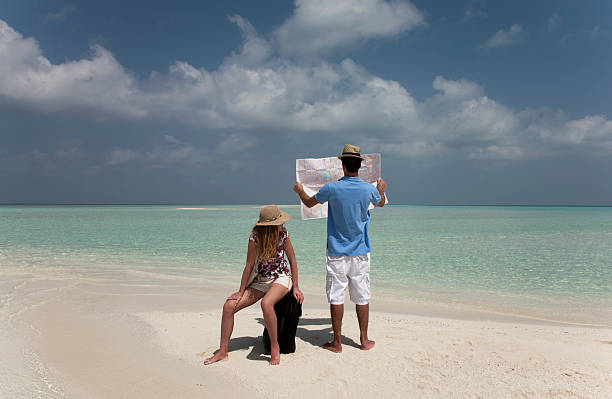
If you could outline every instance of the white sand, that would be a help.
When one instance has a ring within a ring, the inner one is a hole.
[[[568,397],[599,398],[612,397],[612,343],[610,330],[441,319],[376,312],[371,317],[371,337],[378,342],[371,352],[363,352],[356,347],[359,335],[355,314],[345,314],[344,333],[346,340],[342,354],[335,354],[319,348],[330,336],[329,314],[323,311],[308,311],[301,320],[298,333],[296,354],[281,355],[282,376],[267,364],[269,357],[263,354],[261,312],[256,308],[248,309],[238,316],[229,361],[205,367],[204,372],[215,369],[240,379],[243,384],[268,397],[349,397],[353,398],[392,397],[484,397],[488,398],[517,397]],[[158,344],[170,354],[198,366],[204,356],[210,356],[217,347],[220,312],[147,312],[138,315],[155,328]],[[202,347],[202,336],[207,337]]]
[[[321,349],[319,345],[331,338],[331,327],[324,299],[317,287],[304,287],[306,301],[296,340],[297,353],[281,356],[281,366],[268,366],[269,357],[263,354],[261,309],[256,305],[237,314],[229,361],[203,367],[202,360],[217,348],[219,337],[220,307],[224,298],[232,292],[235,282],[211,281],[198,277],[165,276],[148,273],[98,272],[62,273],[41,270],[30,274],[3,272],[0,278],[1,319],[0,338],[3,360],[0,370],[0,397],[138,398],[245,397],[311,398],[368,397],[450,398],[612,398],[612,329],[544,323],[475,312],[443,310],[407,303],[403,309],[374,301],[370,321],[370,337],[378,342],[370,352],[357,350],[358,330],[353,307],[347,305],[343,332],[345,339],[343,354],[335,354]]]

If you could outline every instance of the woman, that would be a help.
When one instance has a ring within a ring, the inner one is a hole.
[[[253,304],[262,298],[261,305],[265,325],[270,337],[271,365],[276,365],[280,363],[280,350],[278,342],[277,320],[274,305],[289,292],[292,283],[293,293],[298,303],[303,303],[303,295],[298,286],[297,264],[294,251],[287,230],[282,225],[292,217],[287,213],[282,211],[275,205],[268,205],[261,210],[259,219],[256,223],[249,238],[246,263],[243,273],[239,290],[226,299],[222,312],[220,347],[215,355],[205,360],[204,364],[208,365],[228,358],[228,347],[234,323],[234,314],[240,310]],[[286,266],[285,254],[289,260],[290,268]]]

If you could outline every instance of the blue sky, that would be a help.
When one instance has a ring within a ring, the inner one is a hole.
[[[22,1],[0,2],[0,203],[297,203],[292,187],[296,158],[334,156],[346,142],[361,145],[363,153],[382,152],[384,175],[394,204],[497,204],[612,205],[612,62],[612,3],[605,1],[442,1],[324,0],[203,2],[199,1]]]

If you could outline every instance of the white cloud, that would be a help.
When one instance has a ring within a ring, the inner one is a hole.
[[[556,13],[552,14],[547,20],[547,31],[550,32],[554,31],[561,23],[561,17]]]
[[[296,0],[294,14],[279,27],[274,34],[278,42],[281,53],[285,55],[310,55],[330,52],[337,49],[356,45],[366,40],[373,38],[393,37],[424,24],[424,16],[417,8],[408,1],[398,0],[391,1],[381,0]]]
[[[108,115],[130,117],[144,116],[146,112],[139,103],[140,98],[137,92],[137,82],[117,61],[109,51],[97,45],[92,46],[91,58],[55,65],[43,56],[37,42],[31,38],[25,38],[0,19],[0,96],[10,99],[16,103],[30,106],[49,112],[71,109],[78,111],[94,111],[98,117],[103,118]]]
[[[491,160],[496,159],[504,159],[517,160],[523,158],[525,155],[524,149],[516,146],[505,146],[492,145],[485,147],[476,149],[468,155],[468,159],[487,159]]]
[[[70,146],[64,147],[60,149],[55,152],[55,156],[58,160],[69,161],[73,161],[83,159],[86,155],[80,147],[75,145],[76,146]]]
[[[186,146],[178,148],[165,148],[159,147],[151,151],[146,154],[148,160],[164,164],[165,163],[197,162],[198,158],[197,154],[198,150],[194,147],[190,146]]]
[[[116,148],[107,155],[106,165],[116,165],[137,160],[161,166],[179,163],[195,168],[202,167],[220,154],[243,151],[252,146],[259,132],[267,132],[299,135],[303,132],[332,134],[362,143],[371,151],[379,150],[409,156],[429,156],[451,150],[468,158],[513,159],[541,156],[554,156],[573,151],[612,155],[612,122],[605,117],[588,115],[573,121],[562,113],[544,110],[516,111],[487,96],[483,87],[476,82],[439,76],[432,81],[436,94],[420,102],[400,83],[373,75],[350,59],[335,63],[319,60],[308,63],[298,63],[273,55],[272,45],[264,40],[245,19],[236,16],[231,19],[243,30],[244,44],[239,51],[229,56],[218,69],[210,71],[182,62],[174,63],[167,73],[152,73],[148,80],[138,81],[123,69],[108,50],[98,47],[91,58],[54,65],[44,58],[34,39],[25,39],[6,24],[0,24],[0,95],[9,101],[49,112],[72,112],[84,110],[109,117],[151,117],[175,120],[203,129],[218,128],[226,132],[215,149],[200,149],[183,142],[170,135],[165,136],[166,144],[143,154],[127,149]]]
[[[132,150],[123,148],[115,148],[107,155],[106,160],[106,165],[112,166],[124,164],[130,162],[139,158],[140,156],[138,153]]]
[[[483,0],[468,0],[465,6],[463,20],[466,21],[478,19],[485,19],[489,16],[486,11],[486,2]]]
[[[313,66],[298,66],[286,63],[249,68],[241,65],[223,65],[216,71],[210,72],[182,63],[174,64],[168,76],[159,76],[161,86],[174,88],[160,92],[161,96],[151,98],[150,103],[159,107],[159,112],[170,118],[180,118],[196,125],[205,125],[218,128],[266,130],[321,131],[348,130],[359,126],[361,130],[385,126],[400,128],[405,119],[415,115],[415,102],[411,95],[398,83],[373,76],[350,60],[346,60],[339,64],[320,63]]]
[[[598,26],[594,26],[593,28],[586,31],[587,34],[589,38],[593,40],[604,37],[610,37],[611,34],[609,30],[602,29]]]
[[[519,43],[523,38],[523,30],[522,26],[518,24],[513,24],[509,30],[499,30],[490,38],[484,43],[483,47],[488,48],[498,48],[505,47]]]
[[[573,120],[567,121],[554,130],[546,128],[542,129],[542,135],[554,142],[573,146],[578,145],[584,145],[593,146],[595,150],[598,147],[603,150],[612,150],[612,122],[603,116],[599,115],[590,115],[578,120]]]
[[[427,146],[432,149],[436,143],[439,150],[445,149],[452,149],[464,152],[468,155],[488,153],[487,149],[495,145],[500,146],[508,146],[513,144],[514,133],[517,129],[518,122],[515,114],[507,107],[491,99],[484,95],[484,91],[477,83],[463,80],[453,81],[439,76],[434,79],[433,87],[440,92],[427,100],[419,107],[419,116],[423,120],[424,140],[430,139],[433,143]]]
[[[73,12],[77,10],[75,6],[69,5],[65,5],[62,9],[56,12],[46,14],[41,18],[47,21],[64,21],[68,15],[68,14]]]
[[[178,139],[172,135],[167,134],[163,136],[165,140],[169,143],[174,144],[185,144],[184,142]]]
[[[46,162],[51,160],[49,159],[51,159],[47,153],[44,153],[37,149],[35,149],[31,151],[24,154],[24,158],[28,160],[29,161],[42,162]]]
[[[218,165],[219,162],[223,162],[224,168],[231,169],[252,167],[240,159],[240,155],[252,148],[256,140],[248,135],[236,133],[225,133],[218,136],[212,144],[200,147],[186,143],[176,139],[172,136],[168,135],[163,136],[170,144],[157,146],[150,150],[144,153],[142,159],[146,165],[161,168],[165,168],[171,166],[177,166],[190,173],[196,171],[201,171],[205,169],[210,169],[212,165]]]
[[[446,98],[453,98],[476,97],[482,95],[483,90],[477,83],[465,80],[446,80],[443,76],[438,76],[434,79],[433,88],[442,92]]]
[[[252,65],[256,65],[266,61],[270,56],[272,52],[272,49],[269,43],[259,35],[249,21],[238,15],[229,16],[230,21],[234,23],[241,30],[243,38],[243,43],[241,49],[238,54],[234,53],[230,58],[226,59],[226,63],[231,64]]]
[[[587,33],[591,39],[595,39],[596,38],[601,34],[601,30],[599,26],[596,26],[589,30],[587,30]]]

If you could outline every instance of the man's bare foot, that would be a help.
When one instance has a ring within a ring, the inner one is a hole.
[[[213,356],[204,360],[204,365],[209,365],[219,361],[226,360],[228,359],[228,355],[227,353],[223,353],[219,351]]]
[[[342,352],[342,348],[341,344],[338,344],[334,342],[330,342],[326,343],[322,346],[323,348],[333,352],[336,353],[340,353]]]
[[[280,350],[279,346],[275,346],[277,347],[271,347],[271,358],[269,364],[272,365],[276,365],[280,364]]]
[[[362,341],[360,348],[362,350],[369,350],[373,348],[375,344],[375,341],[371,340],[364,340],[366,341]]]

